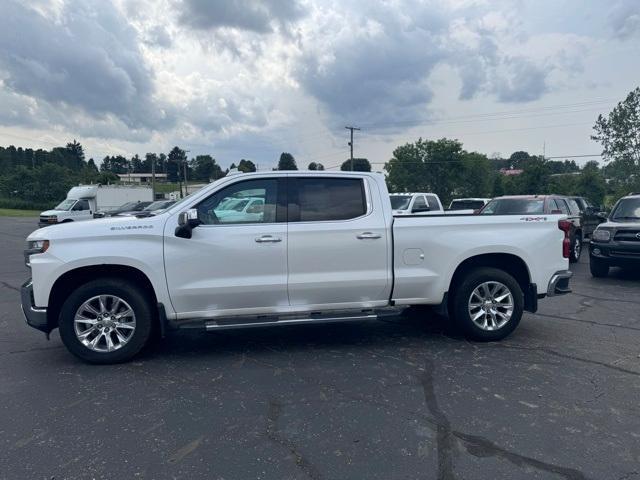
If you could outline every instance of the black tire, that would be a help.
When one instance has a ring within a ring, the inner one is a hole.
[[[570,263],[577,263],[579,260],[582,253],[583,241],[581,233],[577,232],[574,237],[571,243],[570,250],[570,255],[569,259]]]
[[[592,257],[590,257],[590,271],[592,276],[596,278],[603,278],[608,276],[609,270],[609,265],[602,261]]]
[[[66,300],[61,309],[59,319],[59,326],[60,336],[64,344],[70,352],[79,358],[87,362],[97,364],[111,364],[124,362],[129,360],[137,354],[148,342],[152,333],[155,313],[147,294],[134,284],[128,281],[116,278],[101,278],[86,283],[75,289]],[[92,350],[81,342],[77,337],[74,326],[74,318],[77,311],[84,302],[99,295],[114,295],[128,303],[135,315],[135,329],[127,343],[120,348],[110,352],[100,352]]]
[[[513,332],[520,322],[523,313],[524,303],[524,296],[521,288],[517,281],[508,273],[499,269],[487,267],[482,267],[469,271],[466,275],[454,288],[450,309],[455,325],[464,335],[473,340],[482,341],[495,341],[503,339]],[[494,330],[484,330],[472,320],[469,310],[469,304],[471,296],[475,289],[485,282],[498,282],[505,286],[510,292],[513,300],[513,310],[511,316],[503,326]]]

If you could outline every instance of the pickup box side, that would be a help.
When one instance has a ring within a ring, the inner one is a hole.
[[[543,293],[554,273],[567,268],[567,259],[563,258],[562,247],[563,232],[556,227],[563,215],[531,216],[472,216],[424,217],[395,217],[393,225],[395,276],[392,299],[399,305],[426,304],[440,304],[449,290],[454,273],[461,264],[471,258],[488,254],[512,255],[522,260],[528,267],[530,283],[537,284]]]

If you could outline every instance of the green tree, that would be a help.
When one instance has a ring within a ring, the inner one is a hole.
[[[87,164],[87,169],[91,172],[92,172],[96,174],[98,173],[98,168],[93,158],[90,158]]]
[[[517,182],[519,185],[519,194],[542,194],[547,193],[547,189],[550,172],[550,168],[547,161],[543,157],[532,156],[528,159],[520,162],[519,168],[523,168],[523,173],[517,177]]]
[[[602,154],[606,161],[620,159],[629,159],[636,167],[640,167],[640,87],[637,87],[605,117],[600,113],[593,128],[596,133],[590,138],[600,143],[603,147]]]
[[[193,161],[193,178],[197,180],[208,182],[223,177],[224,173],[219,165],[217,164],[215,159],[210,155],[197,155]]]
[[[167,178],[169,182],[178,182],[182,177],[182,170],[183,164],[187,159],[186,152],[175,145],[168,155],[166,168]]]
[[[393,153],[393,158],[386,163],[384,168],[388,172],[387,181],[390,191],[395,192],[433,192],[439,195],[444,205],[449,203],[460,184],[460,173],[466,153],[462,148],[462,144],[457,140],[443,138],[435,141],[419,139],[413,143],[408,143],[395,149]]]
[[[353,158],[353,171],[371,172],[371,165],[367,158]],[[349,159],[342,163],[341,168],[342,171],[351,171],[351,160]]]
[[[596,205],[603,205],[606,191],[606,183],[599,166],[598,162],[594,161],[590,161],[585,164],[577,181],[576,190],[576,194],[586,197]]]
[[[103,160],[100,169],[103,173],[105,171],[111,172],[115,174],[123,174],[128,172],[129,168],[129,163],[127,159],[120,155],[115,156],[106,156]]]
[[[251,160],[241,159],[237,167],[239,171],[246,173],[251,172],[255,172],[256,170],[256,166]]]
[[[321,171],[325,170],[325,168],[323,164],[315,162],[311,162],[308,166],[308,170],[317,171]]]
[[[145,173],[145,169],[144,167],[143,160],[136,154],[131,158],[130,163],[130,168],[132,173]]]
[[[283,152],[280,156],[277,168],[277,170],[298,170],[297,165],[295,159],[291,153]]]
[[[491,194],[494,184],[494,173],[492,169],[491,161],[483,154],[476,152],[463,152],[458,172],[459,176],[459,185],[453,192],[456,196],[467,197],[486,197]]]

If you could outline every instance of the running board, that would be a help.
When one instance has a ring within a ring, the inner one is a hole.
[[[349,315],[329,317],[316,316],[297,318],[285,318],[279,319],[276,317],[271,317],[260,320],[253,319],[250,321],[208,321],[204,324],[207,331],[249,328],[268,326],[282,326],[289,325],[312,324],[339,323],[353,321],[377,320],[380,316],[376,314],[360,314],[358,315]]]

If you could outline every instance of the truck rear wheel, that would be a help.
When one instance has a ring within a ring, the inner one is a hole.
[[[109,364],[127,361],[137,354],[146,344],[151,336],[154,313],[144,293],[131,282],[114,278],[102,278],[85,283],[72,292],[62,306],[59,319],[59,328],[62,341],[71,353],[85,361],[98,364]]]
[[[485,267],[471,270],[455,288],[450,309],[456,326],[469,338],[480,341],[493,341],[500,340],[512,333],[519,323],[523,314],[524,297],[521,287],[515,279],[505,271],[493,268]]]

